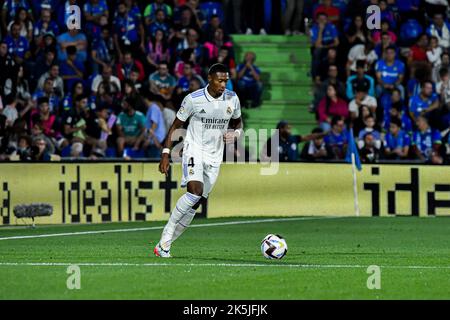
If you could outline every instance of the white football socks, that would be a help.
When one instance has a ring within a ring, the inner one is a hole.
[[[196,210],[192,208],[188,210],[188,211],[181,219],[177,224],[174,231],[172,239],[172,243],[187,229],[194,218],[196,211]]]
[[[192,207],[201,199],[201,197],[188,192],[180,197],[176,204],[164,229],[161,236],[160,245],[162,249],[166,251],[170,250],[170,248],[176,227],[180,221],[184,221],[183,225],[186,225],[187,221],[192,222],[193,215],[190,219]],[[181,231],[177,237],[183,232]]]

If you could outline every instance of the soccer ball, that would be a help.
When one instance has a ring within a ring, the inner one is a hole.
[[[286,254],[288,249],[287,244],[285,240],[282,236],[278,235],[269,234],[262,240],[261,245],[261,250],[264,257],[268,259],[282,259]]]

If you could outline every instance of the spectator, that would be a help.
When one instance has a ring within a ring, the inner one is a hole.
[[[358,60],[356,64],[356,74],[352,75],[347,78],[346,87],[346,95],[349,100],[355,99],[354,98],[358,87],[365,89],[369,96],[375,97],[375,81],[372,77],[365,73],[366,67],[366,63],[362,60]]]
[[[197,74],[201,74],[202,70],[200,63],[198,63],[193,49],[187,49],[182,51],[181,56],[181,60],[176,63],[174,69],[174,74],[178,80],[183,75],[184,69],[184,63],[191,62],[194,64],[194,69]]]
[[[86,96],[79,95],[75,98],[74,103],[74,107],[68,111],[63,115],[63,133],[64,137],[68,140],[71,145],[70,156],[77,158],[83,156],[83,151],[85,140],[85,136],[84,131],[86,128],[86,123],[83,117],[86,109],[88,108],[88,100]]]
[[[320,86],[319,85],[328,78],[329,74],[329,68],[331,65],[336,66],[338,70],[337,73],[338,79],[341,81],[345,81],[346,75],[345,67],[342,64],[337,54],[337,50],[334,48],[329,48],[326,57],[324,57],[320,63],[320,70],[319,70],[315,80],[316,85]]]
[[[439,82],[440,80],[439,76],[439,72],[441,68],[445,68],[450,69],[450,55],[448,52],[444,52],[441,54],[440,63],[436,64],[433,69],[432,72],[432,78],[433,82]]]
[[[122,81],[130,78],[132,68],[137,68],[139,71],[138,81],[140,81],[144,80],[145,75],[144,68],[142,64],[138,59],[134,59],[132,55],[131,51],[125,51],[123,54],[123,62],[119,62],[116,67],[116,73],[118,78]]]
[[[412,142],[413,154],[421,161],[430,163],[435,164],[442,164],[443,160],[440,154],[440,148],[442,144],[440,132],[436,130],[431,128],[428,123],[428,119],[423,116],[419,116],[416,121],[417,130],[413,132]]]
[[[212,62],[216,60],[218,58],[219,50],[222,47],[227,47],[231,49],[232,48],[232,44],[230,41],[226,41],[224,37],[224,31],[222,28],[218,28],[215,33],[214,37],[211,41],[207,41],[204,43],[205,55],[205,63],[212,66]]]
[[[339,74],[338,69],[336,65],[330,65],[328,68],[328,75],[327,79],[323,82],[315,89],[313,106],[312,110],[316,110],[319,103],[327,93],[328,87],[331,83],[333,85],[337,88],[338,96],[341,97],[345,97],[346,91],[345,84],[339,80],[338,76]]]
[[[11,54],[9,54],[8,45],[6,42],[0,42],[0,68],[3,72],[0,72],[0,95],[6,95],[4,87],[7,81],[10,83],[10,87],[11,85],[16,82],[17,67],[18,67]]]
[[[145,104],[144,100],[140,94],[139,93],[131,79],[127,79],[124,81],[123,88],[123,99],[130,98],[135,103],[134,105],[134,109],[144,114],[145,114],[147,110],[147,106]]]
[[[52,64],[49,71],[45,73],[39,78],[38,85],[38,89],[42,89],[44,85],[45,80],[49,78],[53,80],[54,92],[59,98],[63,98],[64,96],[64,83],[62,77],[59,76],[59,65],[55,64]]]
[[[315,19],[317,19],[320,14],[325,14],[328,18],[330,22],[337,26],[339,25],[340,17],[340,9],[332,5],[332,0],[323,0],[321,4],[315,9],[314,14]]]
[[[404,63],[397,59],[396,58],[395,48],[391,46],[392,47],[387,48],[386,54],[386,58],[382,59],[377,62],[375,67],[376,71],[376,75],[378,84],[377,89],[379,96],[387,92],[392,92],[393,89],[396,88],[400,90],[402,97],[405,96],[404,92],[404,88],[402,85],[405,69]]]
[[[398,54],[398,50],[394,43],[392,42],[391,38],[388,33],[382,33],[381,36],[381,41],[375,46],[374,50],[376,55],[377,55],[378,59],[385,59],[388,48],[393,47],[396,53],[397,54]]]
[[[439,99],[436,93],[433,92],[433,83],[430,81],[426,81],[422,84],[422,88],[420,94],[411,97],[409,104],[409,110],[411,118],[415,121],[420,115],[429,117],[432,116],[432,112],[438,109],[440,105],[439,104]]]
[[[341,160],[345,158],[347,148],[348,144],[348,136],[345,127],[344,119],[339,116],[334,116],[331,120],[331,129],[325,137],[324,140],[326,147],[330,149],[331,153],[330,158],[337,160]]]
[[[441,80],[436,84],[436,93],[439,95],[441,103],[448,107],[450,103],[450,83],[449,70],[446,68],[442,68],[440,71],[439,75]]]
[[[267,33],[264,27],[264,2],[261,0],[256,0],[254,1],[243,1],[243,16],[247,18],[244,19],[244,26],[247,35],[255,34],[266,35]]]
[[[155,38],[156,34],[156,33],[159,29],[163,34],[165,38],[169,37],[170,31],[170,27],[168,23],[166,21],[166,15],[162,9],[157,9],[156,12],[156,19],[148,25],[147,26],[147,33],[150,37],[151,38]],[[148,21],[147,18],[146,21]]]
[[[186,34],[183,38],[178,44],[176,48],[177,53],[179,54],[184,50],[188,49],[192,49],[196,59],[200,64],[202,64],[203,58],[203,47],[198,40],[199,40],[199,36],[198,32],[194,29],[190,28],[186,30]]]
[[[113,42],[110,37],[110,32],[107,27],[103,27],[101,30],[100,36],[95,38],[93,41],[90,56],[93,63],[92,66],[92,70],[93,74],[99,74],[101,67],[105,67],[106,65],[110,65],[113,61],[114,57],[113,53],[114,46]]]
[[[71,88],[75,82],[84,79],[85,69],[84,64],[77,59],[77,50],[75,46],[70,46],[66,48],[67,55],[67,59],[61,63],[61,77],[64,81],[65,87],[67,88]]]
[[[114,24],[114,31],[113,35],[115,48],[120,62],[123,62],[123,52],[128,48],[133,51],[134,56],[138,56],[144,52],[145,52],[145,47],[144,42],[145,38],[143,25],[138,17],[129,13],[125,1],[121,0],[117,7],[117,14],[114,19],[113,26]]]
[[[163,61],[158,65],[158,71],[156,71],[150,75],[149,80],[150,87],[149,88],[153,98],[162,97],[164,106],[170,105],[173,93],[176,86],[176,80],[173,76],[169,74],[168,63]]]
[[[56,60],[56,52],[54,51],[48,50],[42,55],[36,59],[36,64],[32,71],[31,71],[33,76],[33,80],[38,81],[40,81],[39,80],[43,74],[48,73],[53,64],[58,64]],[[59,67],[58,69],[58,75],[59,73]]]
[[[309,135],[303,137],[299,135],[292,135],[292,128],[288,121],[282,120],[277,125],[277,134],[276,134],[268,139],[261,152],[261,156],[260,157],[261,161],[266,162],[272,161],[289,162],[297,161],[299,158],[298,143],[321,139],[325,136],[323,132],[317,133],[313,133]],[[278,151],[277,160],[273,153]],[[278,137],[279,141],[272,142]],[[272,147],[279,147],[276,149],[272,149]]]
[[[161,110],[162,106],[156,102],[153,102],[147,99],[146,98],[145,102],[148,107],[146,115],[146,123],[147,135],[146,139],[144,143],[144,148],[147,149],[147,156],[151,158],[159,158],[163,142],[166,136],[167,131],[163,114]]]
[[[144,115],[140,112],[134,109],[134,102],[132,99],[128,98],[123,100],[122,105],[122,111],[119,115],[117,121],[116,126],[118,134],[117,143],[117,150],[118,156],[122,157],[126,155],[124,155],[124,150],[126,146],[132,146],[135,151],[139,150],[141,146],[145,139],[146,125],[146,119]]]
[[[319,103],[317,111],[318,118],[320,126],[325,132],[329,131],[332,125],[332,120],[335,116],[339,116],[345,118],[349,118],[349,111],[347,103],[341,98],[338,95],[336,86],[330,83],[327,89],[327,95]]]
[[[375,146],[378,150],[381,146],[381,133],[377,130],[375,128],[376,123],[375,122],[375,118],[372,113],[368,114],[364,119],[365,128],[361,130],[358,134],[358,146],[363,149],[364,143],[364,137],[369,133],[372,135]]]
[[[311,30],[311,42],[312,46],[313,58],[311,73],[314,79],[316,77],[319,66],[319,63],[326,53],[328,49],[333,47],[337,47],[339,44],[338,32],[336,28],[332,23],[328,22],[328,15],[324,13],[318,13],[316,18],[316,22]]]
[[[51,154],[46,151],[47,147],[46,140],[43,138],[38,138],[33,141],[33,145],[32,149],[34,149],[34,151],[32,151],[32,160],[37,161],[51,161]]]
[[[318,161],[325,161],[329,159],[332,153],[331,151],[325,143],[324,138],[319,136],[315,139],[309,142],[305,143],[301,153],[301,159],[311,162]],[[320,128],[316,128],[312,130],[312,134],[324,134],[324,130]]]
[[[356,92],[355,97],[349,104],[349,110],[351,119],[356,119],[359,115],[359,110],[362,106],[366,106],[369,108],[370,112],[375,114],[376,113],[377,105],[377,100],[373,97],[369,95],[368,94],[367,87],[362,83],[360,83],[356,88]]]
[[[24,7],[19,7],[17,10],[17,16],[14,20],[10,22],[7,28],[8,32],[11,32],[11,28],[14,23],[16,23],[20,26],[20,30],[19,32],[20,36],[26,38],[29,44],[30,42],[31,44],[33,33],[33,24],[31,20],[28,16],[27,11]]]
[[[51,13],[51,9],[42,9],[41,12],[40,20],[38,20],[34,27],[34,31],[33,32],[34,36],[34,40],[35,46],[42,47],[43,43],[44,35],[50,32],[55,36],[59,35],[59,28],[56,22],[52,20]]]
[[[429,26],[427,30],[427,34],[430,36],[434,36],[438,39],[439,45],[443,50],[449,49],[450,45],[450,24],[444,20],[444,17],[442,13],[436,13],[433,17],[433,21]]]
[[[348,28],[345,33],[346,39],[348,43],[349,46],[354,46],[359,44],[363,44],[371,43],[370,38],[370,36],[366,27],[366,24],[362,16],[358,15],[355,15],[351,24]]]
[[[256,56],[254,52],[246,52],[244,58],[244,62],[237,67],[237,85],[242,104],[245,108],[247,105],[247,100],[251,100],[251,106],[252,108],[260,106],[261,102],[262,89],[262,85],[260,77],[261,72],[259,68],[254,64],[256,60]]]
[[[13,58],[17,64],[22,64],[24,60],[29,57],[29,44],[28,40],[24,37],[20,35],[21,24],[16,21],[12,25],[10,34],[4,40],[7,45],[8,51]]]
[[[217,59],[213,60],[211,63],[211,65],[218,63],[224,64],[228,69],[230,73],[230,79],[235,80],[237,76],[236,65],[234,58],[232,57],[230,52],[231,48],[226,46],[222,46],[219,51]],[[195,71],[195,66],[193,63],[193,68]]]
[[[389,131],[390,124],[390,120],[396,118],[401,121],[401,129],[407,133],[412,135],[412,123],[411,119],[409,115],[407,106],[405,106],[404,102],[401,98],[400,92],[396,89],[392,92],[390,104],[384,106],[385,111],[384,120],[384,130]]]
[[[178,80],[176,88],[176,93],[179,95],[184,92],[188,92],[190,85],[190,81],[194,78],[199,79],[197,80],[201,83],[201,87],[205,87],[205,83],[203,79],[198,75],[194,72],[194,67],[192,62],[189,62],[184,64],[184,72],[182,77]]]
[[[302,21],[303,12],[304,0],[286,0],[286,10],[284,16],[284,27],[285,35],[301,35],[300,29],[303,19]]]
[[[214,39],[216,31],[220,28],[222,28],[220,17],[216,14],[212,15],[208,23],[203,26],[203,28],[202,32],[203,36],[202,39],[206,42],[210,42]]]
[[[74,82],[70,91],[64,98],[62,104],[63,113],[64,112],[70,110],[73,106],[73,102],[76,98],[76,97],[81,95],[85,95],[83,81],[79,80]]]
[[[374,163],[378,161],[380,157],[381,151],[378,142],[372,133],[368,132],[363,136],[362,145],[359,151],[360,156],[362,164],[363,163]]]
[[[7,23],[13,20],[18,17],[20,7],[21,8],[23,8],[27,12],[28,18],[32,17],[32,13],[31,9],[26,0],[6,0],[3,4],[1,20],[1,25],[3,33],[5,33],[7,29]]]
[[[109,88],[108,87],[108,92],[115,94],[121,91],[121,85],[120,81],[116,76],[112,75],[112,68],[110,65],[106,65],[102,67],[101,74],[98,75],[93,78],[91,89],[93,94],[96,95],[99,86],[101,82],[104,82]]]
[[[43,127],[41,123],[39,122],[35,122],[31,128],[31,139],[34,141],[38,139],[41,139],[45,141],[46,151],[51,154],[55,154],[55,147],[52,142],[43,132]],[[20,145],[20,139],[19,141],[19,147]]]
[[[12,127],[14,123],[19,117],[19,115],[16,107],[17,103],[17,102],[14,96],[10,94],[10,95],[6,96],[5,101],[5,106],[2,112],[2,113],[6,118],[6,127]]]
[[[389,131],[386,135],[384,141],[384,154],[385,158],[389,159],[398,160],[402,160],[407,158],[409,153],[409,148],[411,144],[410,138],[408,134],[401,129],[403,123],[397,118],[392,118],[390,122]]]
[[[85,27],[84,27],[87,32],[87,35],[91,38],[95,38],[99,37],[102,29],[108,22],[109,13],[108,6],[106,0],[87,0],[83,7],[83,11],[84,17],[86,21]]]
[[[352,47],[353,48],[349,51],[347,63],[347,76],[349,76],[353,73],[357,73],[357,67],[356,65],[358,61],[363,61],[365,66],[365,71],[369,70],[378,58],[377,55],[373,49],[373,45],[369,42],[363,44],[358,44]]]
[[[149,25],[157,19],[157,12],[158,10],[162,10],[166,17],[172,17],[173,13],[172,8],[168,5],[164,3],[164,0],[155,0],[154,3],[149,4],[145,7],[144,12],[145,25]]]
[[[442,49],[439,45],[438,38],[434,36],[433,36],[431,37],[430,38],[430,46],[428,49],[426,53],[428,62],[433,66],[431,67],[435,68],[441,64],[441,61]]]
[[[397,35],[392,31],[391,30],[389,21],[385,20],[381,20],[381,29],[377,30],[373,33],[372,38],[373,43],[377,45],[381,43],[383,34],[387,34],[389,37],[389,43],[394,45],[397,41]]]
[[[419,61],[423,62],[428,61],[427,54],[427,50],[429,47],[428,41],[428,37],[426,34],[422,34],[417,40],[415,44],[411,47],[410,52],[407,63],[409,65],[413,63],[414,62],[415,63]]]
[[[37,89],[33,96],[33,103],[35,107],[37,107],[37,103],[39,98],[44,97],[48,98],[49,102],[50,110],[50,112],[55,113],[58,109],[60,100],[54,91],[54,83],[53,85],[54,80],[50,78],[49,78],[45,80],[45,81],[42,89]]]
[[[168,61],[170,58],[170,54],[167,41],[164,34],[162,30],[159,29],[155,31],[155,35],[150,37],[147,48],[147,57],[146,55],[147,62],[151,69],[151,70],[155,70],[158,68],[158,64],[163,61]]]
[[[57,40],[57,44],[58,51],[57,56],[60,61],[67,61],[68,55],[67,48],[72,47],[76,48],[76,60],[78,64],[82,64],[86,62],[87,58],[87,39],[84,33],[78,31],[78,29],[72,29],[58,36]]]

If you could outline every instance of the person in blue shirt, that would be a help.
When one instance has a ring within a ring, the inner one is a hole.
[[[49,101],[50,112],[53,113],[57,112],[57,111],[59,107],[60,100],[56,94],[54,92],[54,80],[50,78],[47,78],[44,83],[43,89],[40,89],[36,90],[36,91],[32,97],[33,102],[36,108],[37,108],[37,103],[38,99],[43,97],[47,97]]]
[[[337,29],[333,23],[328,22],[328,14],[320,12],[316,18],[316,22],[313,26],[310,31],[311,43],[313,50],[313,57],[311,67],[311,74],[313,79],[315,79],[317,75],[321,60],[325,57],[328,49],[339,45],[339,35]]]
[[[146,115],[147,138],[142,147],[147,148],[147,156],[153,158],[160,158],[160,151],[167,132],[163,115],[160,104],[151,101],[145,98],[145,103],[148,107]]]
[[[91,46],[90,56],[92,61],[92,70],[93,74],[100,74],[100,68],[112,63],[114,57],[112,53],[113,51],[113,44],[110,36],[110,32],[108,27],[103,27],[101,33],[100,37],[94,39]]]
[[[431,81],[423,81],[422,88],[420,94],[414,96],[410,98],[409,106],[409,110],[411,118],[415,120],[421,115],[430,116],[433,111],[438,109],[440,105],[439,104],[439,98],[437,94],[433,92],[433,85]]]
[[[396,54],[395,47],[391,46],[386,49],[386,58],[382,59],[377,62],[375,67],[377,80],[378,84],[377,88],[378,96],[380,96],[387,92],[391,93],[394,88],[397,88],[401,93],[402,98],[406,97],[405,96],[404,88],[402,85],[403,80],[405,71],[405,64],[396,58]]]
[[[9,35],[3,40],[7,45],[8,49],[8,53],[13,57],[17,64],[21,64],[24,60],[24,59],[28,57],[29,53],[29,45],[28,40],[24,37],[20,36],[20,27],[21,29],[20,23],[17,21],[12,24],[11,31],[11,35]]]
[[[260,80],[260,75],[261,71],[254,63],[256,59],[256,56],[254,52],[247,52],[244,57],[244,63],[240,64],[237,68],[237,86],[240,93],[241,98],[241,102],[245,107],[246,103],[246,100],[251,100],[251,107],[258,107],[261,103],[261,97],[263,88],[262,83]]]
[[[390,120],[389,131],[386,135],[383,142],[384,146],[384,154],[387,159],[393,159],[397,160],[401,159],[405,159],[408,157],[411,140],[409,136],[405,131],[401,130],[402,123],[398,118],[394,118]]]
[[[161,30],[164,34],[165,37],[168,37],[170,28],[168,23],[166,23],[166,16],[163,9],[158,9],[156,12],[156,17],[155,21],[147,25],[147,32],[150,36],[150,37],[154,38],[157,30]]]
[[[324,141],[327,147],[329,147],[332,151],[332,158],[335,159],[340,160],[344,159],[346,154],[348,143],[348,132],[346,131],[344,119],[339,116],[334,116],[331,121],[331,129],[325,137]]]
[[[434,129],[429,126],[427,118],[423,116],[419,116],[416,121],[417,130],[413,134],[412,143],[414,153],[417,158],[422,161],[434,164],[443,164],[443,159],[440,154],[440,149],[442,144],[442,140],[441,135],[439,131]]]
[[[56,22],[52,20],[51,14],[51,10],[49,9],[42,9],[41,12],[40,18],[34,26],[34,30],[33,32],[34,38],[34,42],[36,46],[40,46],[42,44],[45,33],[52,32],[55,36],[59,35],[59,28]]]
[[[390,120],[396,118],[401,122],[401,129],[409,135],[412,135],[413,128],[412,121],[409,115],[407,106],[406,106],[401,98],[400,93],[396,88],[392,93],[391,98],[388,105],[384,105],[384,123],[383,127],[385,131],[389,131],[390,127]]]
[[[132,51],[135,57],[145,52],[144,37],[144,30],[140,19],[135,15],[129,14],[125,1],[121,0],[118,5],[117,10],[117,14],[113,23],[114,43],[118,56],[120,62],[123,61],[123,53],[127,47]]]
[[[76,59],[78,63],[84,63],[87,59],[87,39],[85,34],[76,29],[72,29],[62,34],[57,37],[57,48],[58,52],[57,56],[60,61],[64,61],[68,59],[67,58],[66,48],[70,46],[75,46],[77,50],[77,54]]]
[[[75,46],[68,46],[67,49],[67,60],[60,63],[60,72],[61,76],[64,81],[66,90],[73,87],[74,83],[83,79],[85,70],[84,64],[76,60],[77,50]]]
[[[443,48],[444,49],[448,49],[450,46],[450,40],[449,36],[450,28],[450,23],[444,20],[444,15],[441,13],[437,13],[433,15],[433,21],[429,26],[427,29],[426,33],[430,36],[434,36],[438,38],[439,46]]]
[[[105,0],[90,0],[85,3],[83,7],[83,11],[84,17],[86,21],[85,28],[88,37],[95,38],[99,37],[101,32],[101,28],[107,24],[109,15],[108,6]]]

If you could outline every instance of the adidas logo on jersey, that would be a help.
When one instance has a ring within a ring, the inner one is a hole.
[[[199,112],[203,114],[207,112],[203,109]]]

